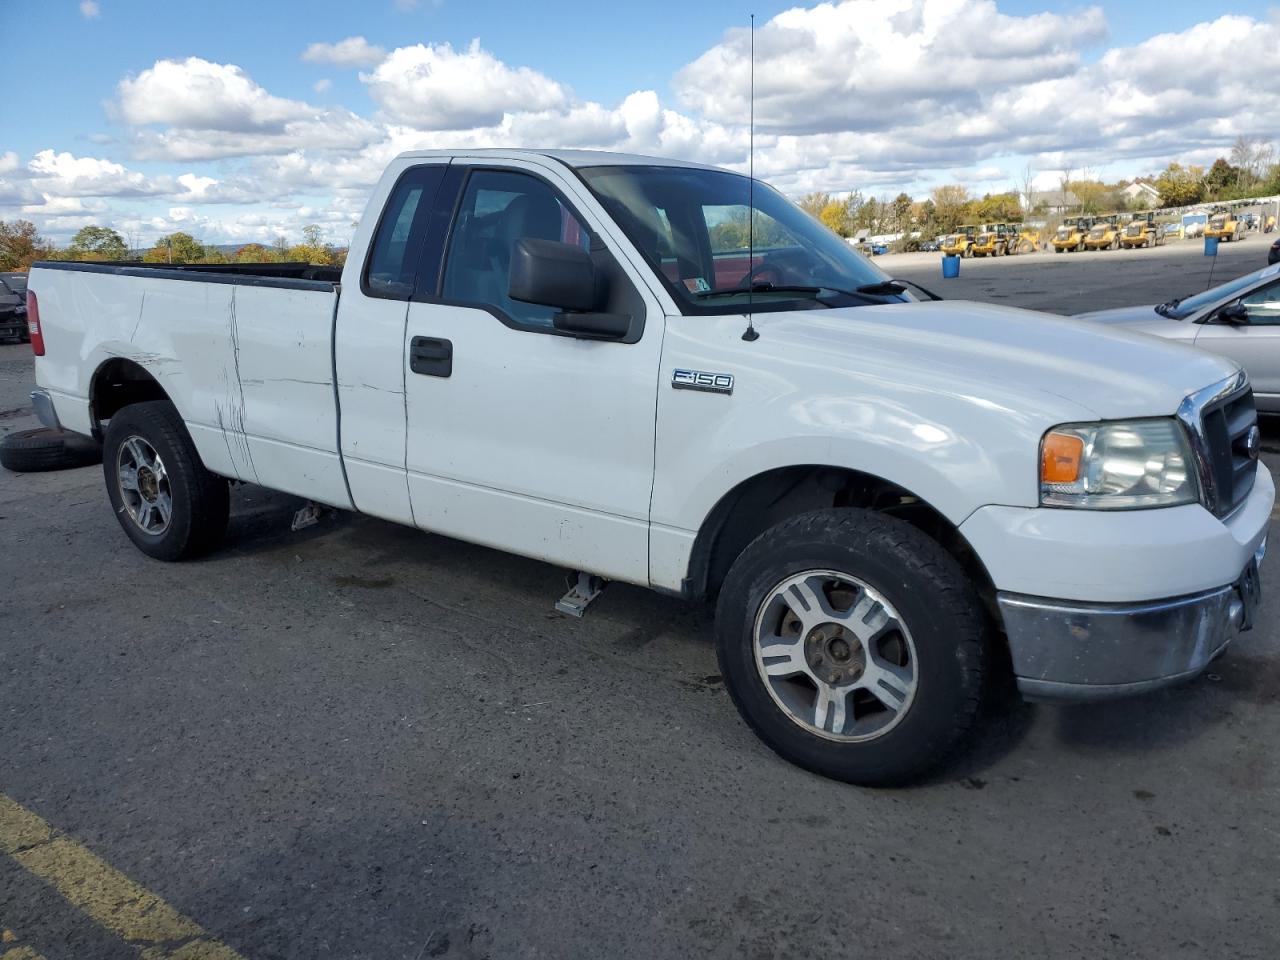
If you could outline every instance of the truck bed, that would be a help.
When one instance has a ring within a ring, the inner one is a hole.
[[[37,294],[47,355],[37,358],[37,381],[51,393],[59,417],[67,428],[86,434],[96,431],[95,393],[107,382],[153,379],[176,406],[207,468],[224,476],[263,485],[338,506],[351,504],[338,450],[338,413],[333,361],[333,332],[339,295],[338,270],[304,264],[187,265],[55,262],[33,264],[30,287]]]

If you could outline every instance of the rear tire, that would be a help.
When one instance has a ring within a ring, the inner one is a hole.
[[[111,504],[122,529],[143,553],[160,560],[172,561],[199,556],[216,546],[224,535],[229,515],[229,482],[206,470],[176,410],[166,401],[153,401],[126,406],[109,421],[103,452],[104,475]]]
[[[974,587],[955,561],[939,544],[905,522],[863,509],[827,509],[800,515],[771,528],[744,549],[729,571],[718,599],[716,625],[717,656],[727,687],[742,716],[764,742],[785,759],[821,775],[866,786],[892,785],[915,779],[941,765],[964,739],[979,713],[992,634],[989,620]]]

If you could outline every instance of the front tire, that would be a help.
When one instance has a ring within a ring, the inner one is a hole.
[[[229,488],[226,480],[206,470],[176,410],[166,401],[153,401],[127,406],[111,418],[105,436],[103,455],[104,475],[111,504],[122,529],[143,553],[160,560],[173,561],[198,556],[216,547],[225,532],[229,514]]]
[[[890,785],[918,778],[945,762],[973,725],[980,709],[991,627],[975,589],[953,558],[936,542],[901,520],[861,509],[829,509],[799,515],[766,531],[742,552],[725,578],[717,606],[717,656],[727,687],[742,716],[764,742],[784,758],[821,775],[866,786]]]

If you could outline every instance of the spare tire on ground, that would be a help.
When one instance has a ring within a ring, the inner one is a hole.
[[[0,465],[14,472],[42,472],[91,465],[102,461],[102,446],[91,438],[66,431],[42,427],[36,429],[15,431],[0,438]]]

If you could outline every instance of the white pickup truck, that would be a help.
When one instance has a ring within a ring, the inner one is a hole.
[[[1172,343],[1067,319],[975,303],[920,301],[773,189],[755,183],[748,239],[748,179],[701,165],[603,153],[510,151],[410,152],[393,161],[374,193],[341,272],[301,267],[188,268],[46,262],[31,271],[29,313],[42,420],[104,439],[106,489],[125,534],[149,556],[172,561],[214,548],[228,521],[228,480],[250,483],[691,599],[717,599],[717,654],[728,689],[747,722],[778,753],[814,771],[861,784],[888,784],[919,776],[952,752],[1002,675],[1031,697],[1092,698],[1139,692],[1201,671],[1252,618],[1275,487],[1259,456],[1251,387],[1236,363]],[[585,576],[578,606],[595,591]]]

